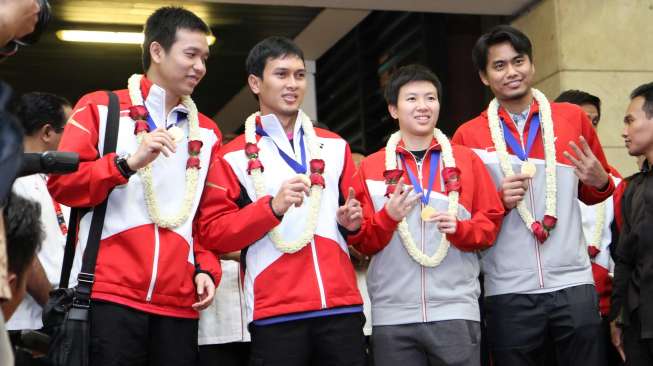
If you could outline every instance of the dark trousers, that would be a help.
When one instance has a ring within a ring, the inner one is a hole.
[[[601,330],[601,318],[599,314],[598,299],[593,285],[580,285],[548,293],[527,295],[528,294],[509,294],[485,297],[485,317],[487,324],[489,346],[495,366],[515,366],[548,365],[546,361],[551,359],[546,351],[546,342],[552,342],[555,346],[555,357],[561,366],[583,365],[602,366],[606,365],[605,350],[600,340]]]
[[[199,366],[247,366],[250,355],[250,342],[231,342],[231,343],[204,345],[199,346]]]
[[[364,319],[362,313],[352,314],[334,315],[286,322],[262,326],[250,325],[250,331],[252,339],[250,366],[365,366],[365,342],[362,330]]]
[[[653,365],[653,339],[642,339],[641,334],[641,323],[636,310],[631,314],[630,325],[623,329],[623,338],[624,352],[626,356],[625,366],[649,366]]]
[[[195,366],[197,361],[197,353],[198,321],[194,319],[175,318],[155,315],[146,313],[124,306],[107,302],[93,302],[91,306],[91,366]]]

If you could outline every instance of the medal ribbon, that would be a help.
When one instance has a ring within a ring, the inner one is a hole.
[[[506,142],[511,149],[520,160],[525,161],[527,160],[538,132],[540,124],[539,114],[537,114],[532,117],[527,139],[526,150],[523,150],[521,144],[517,141],[508,128],[508,127],[502,117],[501,119],[503,130],[504,138]]]
[[[440,158],[440,151],[431,151],[431,156],[429,170],[429,179],[426,193],[424,193],[421,183],[417,178],[410,168],[406,163],[405,159],[402,154],[399,154],[400,158],[402,161],[403,166],[407,173],[416,193],[420,194],[422,203],[425,205],[428,205],[430,196],[434,182],[437,169],[437,165]]]
[[[294,158],[290,156],[280,149],[276,143],[271,137],[270,139],[277,149],[280,155],[289,167],[293,169],[296,173],[301,174],[305,174],[307,170],[306,154],[304,142],[304,135],[303,130],[304,129],[300,128],[300,144],[301,163],[297,162]],[[256,133],[262,136],[269,137],[268,133],[263,130],[262,126],[257,124],[256,129]]]

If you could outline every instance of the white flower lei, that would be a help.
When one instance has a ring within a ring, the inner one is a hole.
[[[532,93],[539,106],[545,157],[545,173],[546,189],[545,214],[556,218],[556,195],[557,191],[556,182],[556,152],[552,118],[550,105],[545,95],[538,90],[533,88]],[[515,174],[510,162],[498,114],[499,104],[496,98],[490,102],[488,109],[488,114],[489,126],[492,140],[494,144],[503,174],[507,177]],[[519,214],[526,225],[531,232],[534,219],[523,200],[518,203],[517,208]]]
[[[409,230],[405,217],[398,225],[398,232],[404,246],[411,257],[419,264],[424,267],[435,267],[440,264],[447,254],[450,244],[446,238],[446,234],[442,234],[440,244],[432,256],[425,255],[417,246]],[[397,158],[395,152],[398,144],[401,140],[401,132],[398,131],[391,135],[386,145],[385,166],[385,170],[393,170],[397,169]],[[442,155],[442,160],[445,167],[456,167],[451,145],[447,137],[438,129],[434,129],[433,134],[441,147]],[[448,213],[457,216],[458,211],[459,191],[450,191],[448,194]]]
[[[603,234],[603,230],[605,222],[606,214],[606,201],[602,201],[594,206],[596,209],[596,220],[595,225],[592,229],[590,241],[587,246],[594,247],[600,251],[600,247]]]
[[[147,210],[152,222],[160,227],[172,229],[180,226],[189,218],[196,192],[198,182],[199,172],[199,168],[186,168],[186,179],[185,192],[181,207],[178,213],[169,217],[162,217],[159,208],[153,186],[151,164],[149,164],[138,170],[143,186]],[[182,103],[189,111],[188,117],[189,125],[189,141],[196,140],[201,140],[198,116],[198,111],[195,104],[189,96],[182,96]],[[133,74],[128,81],[128,89],[132,105],[144,105],[143,99],[140,88],[141,80],[143,76],[138,74]],[[140,144],[146,133],[139,133],[136,138],[138,143]]]
[[[284,253],[289,254],[295,253],[312,241],[317,224],[317,218],[319,214],[323,187],[314,183],[310,189],[310,196],[307,198],[309,207],[309,212],[303,232],[295,240],[285,241],[278,226],[272,229],[268,234],[276,249]],[[309,153],[310,159],[321,159],[320,154],[320,150],[315,131],[309,117],[302,110],[298,110],[297,121],[300,123],[304,133]],[[256,112],[248,117],[245,123],[245,139],[246,143],[257,144],[256,135],[256,117],[260,116],[260,112]],[[251,175],[257,197],[262,197],[266,195],[265,183],[261,169],[251,169]],[[305,181],[310,181],[307,175],[300,174]]]

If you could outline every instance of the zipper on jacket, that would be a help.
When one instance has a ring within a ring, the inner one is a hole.
[[[154,234],[155,239],[154,248],[154,256],[153,261],[152,272],[149,286],[146,299],[147,303],[151,301],[154,288],[156,280],[158,269],[158,264],[160,244],[159,231],[158,225],[154,224]]]
[[[420,265],[420,298],[422,317],[423,323],[428,321],[426,309],[426,277],[425,268]],[[423,183],[422,166],[424,161],[431,151],[435,145],[429,147],[426,151],[423,158],[418,162],[414,154],[407,149],[403,148],[404,151],[408,152],[414,161],[415,162],[418,175],[418,180],[422,185]],[[420,218],[420,230],[421,236],[420,240],[421,246],[421,251],[424,252],[425,248],[425,224]],[[424,203],[420,200],[420,209],[424,208]]]
[[[424,266],[420,265],[421,285],[421,296],[422,318],[422,322],[427,322],[426,305],[426,296],[425,292],[426,286],[425,270]],[[424,252],[425,250],[425,222],[420,219],[420,233],[421,251]],[[422,171],[422,160],[418,163],[416,162],[418,173],[418,178],[421,185],[423,180]],[[420,198],[420,207],[423,209],[425,205]],[[425,155],[423,159],[427,156]]]
[[[534,235],[531,235],[532,240],[535,247],[535,252],[538,270],[538,277],[539,285],[540,289],[544,288],[543,275],[541,260],[540,246]],[[528,197],[530,197],[530,207],[531,211],[535,216],[535,211],[532,180],[528,179]],[[526,151],[523,139],[523,135],[518,131],[519,139],[523,151]]]
[[[313,239],[310,244],[312,252],[313,262],[316,275],[320,294],[322,310],[327,308],[326,298],[322,279],[318,261],[316,249],[315,240]]]

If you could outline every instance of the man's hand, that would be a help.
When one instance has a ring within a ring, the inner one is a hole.
[[[196,289],[199,301],[193,304],[192,307],[194,310],[199,311],[203,310],[210,306],[212,302],[215,295],[215,285],[208,274],[204,273],[198,273],[195,277],[194,282],[195,280]]]
[[[617,325],[615,320],[610,323],[610,329],[611,339],[612,343],[617,350],[621,357],[625,363],[626,358],[623,345],[623,333],[622,328]]]
[[[584,137],[580,135],[580,139],[581,149],[572,141],[568,142],[571,148],[575,153],[575,157],[567,151],[563,152],[564,156],[571,161],[575,169],[573,170],[582,183],[600,189],[606,186],[610,177],[592,151]]]
[[[304,199],[304,195],[310,195],[310,188],[308,183],[298,176],[284,182],[281,186],[276,196],[272,199],[271,204],[274,213],[278,216],[284,215],[289,208],[293,205],[297,207],[301,206]]]
[[[402,177],[397,184],[394,191],[390,196],[390,199],[386,202],[385,207],[388,214],[394,221],[401,221],[420,200],[420,196],[416,195],[409,197],[411,190],[412,192],[413,187],[406,187],[404,190],[403,179]]]
[[[136,152],[127,159],[127,164],[131,170],[135,171],[144,167],[158,157],[161,152],[167,157],[176,151],[176,145],[172,137],[166,129],[158,128],[150,133],[146,133]]]
[[[349,190],[348,197],[344,205],[339,207],[337,211],[337,222],[351,232],[357,231],[360,227],[362,223],[363,214],[362,213],[362,208],[359,201],[355,197],[355,193],[354,189],[350,187]]]
[[[457,227],[457,219],[455,215],[450,214],[447,212],[437,212],[432,214],[427,221],[432,222],[436,222],[438,230],[443,234],[455,234]]]
[[[516,174],[509,177],[505,177],[503,180],[501,190],[501,196],[504,207],[508,210],[515,208],[523,198],[528,188],[528,181],[531,177],[526,174]]]

